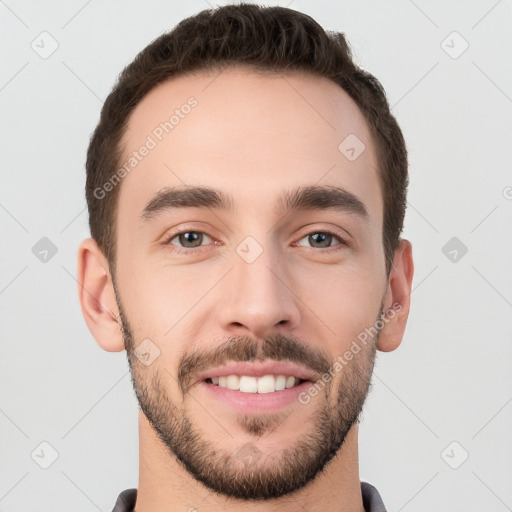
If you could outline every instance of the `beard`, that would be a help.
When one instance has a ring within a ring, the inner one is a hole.
[[[208,437],[208,429],[193,421],[185,406],[172,401],[166,389],[170,381],[177,380],[184,399],[190,393],[195,375],[208,368],[230,361],[286,360],[300,364],[322,375],[332,369],[334,362],[329,355],[294,338],[280,334],[268,337],[259,342],[249,337],[232,337],[212,351],[198,350],[183,356],[179,362],[177,377],[155,364],[145,367],[134,354],[136,341],[116,290],[122,331],[134,390],[140,407],[152,428],[173,458],[177,459],[191,476],[212,491],[231,499],[262,501],[275,499],[302,489],[324,470],[343,445],[347,435],[355,423],[359,423],[359,417],[371,386],[371,380],[375,359],[378,330],[369,343],[342,368],[341,375],[335,376],[324,387],[325,396],[318,396],[307,405],[313,411],[308,420],[311,430],[285,449],[265,455],[257,446],[257,440],[265,435],[270,436],[292,412],[260,415],[238,413],[235,418],[239,426],[254,442],[241,437],[238,449],[224,449]],[[382,302],[377,320],[382,317],[383,306]]]

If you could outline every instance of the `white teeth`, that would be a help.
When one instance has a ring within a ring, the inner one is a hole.
[[[215,377],[211,377],[212,384],[215,384],[228,389],[249,393],[267,393],[284,390],[293,387],[299,381],[295,377],[282,375],[265,375],[261,377],[246,376],[244,375],[240,376],[232,374],[234,375]]]
[[[273,375],[267,375],[257,379],[258,385],[258,393],[265,393],[274,392],[275,390],[275,379]]]
[[[275,389],[276,391],[280,390],[284,390],[286,386],[286,376],[282,375],[280,375],[276,377],[275,382]]]
[[[240,378],[236,375],[228,375],[226,379],[226,387],[229,389],[234,390],[238,390],[240,387]]]
[[[257,393],[258,391],[258,385],[257,380],[255,377],[247,376],[241,376],[240,379],[240,388],[239,388],[241,392]]]
[[[291,376],[286,378],[286,384],[285,386],[287,389],[293,387],[295,383],[295,377]]]

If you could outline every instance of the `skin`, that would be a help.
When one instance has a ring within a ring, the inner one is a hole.
[[[152,90],[133,111],[124,140],[125,155],[141,146],[152,131],[192,95],[199,104],[122,180],[117,213],[117,254],[114,280],[106,258],[92,239],[83,240],[78,255],[79,298],[86,323],[100,346],[109,352],[127,349],[133,382],[142,407],[139,413],[140,464],[136,512],[165,509],[223,511],[239,510],[258,511],[363,511],[358,466],[358,416],[369,387],[375,351],[392,351],[400,345],[406,326],[413,273],[412,246],[403,239],[395,252],[392,273],[386,276],[382,237],[383,201],[377,172],[378,164],[368,126],[357,106],[340,87],[327,80],[294,72],[280,76],[261,75],[243,68],[230,68],[220,73],[201,73],[174,78]],[[313,354],[319,354],[316,370],[326,369],[350,348],[353,341],[395,303],[400,307],[379,332],[308,404],[293,403],[275,414],[239,414],[192,384],[196,364],[183,373],[185,359],[195,353],[194,362],[208,367],[219,356],[221,361],[277,354],[282,346],[307,368]],[[283,192],[310,185],[341,187],[357,196],[368,210],[368,221],[350,213],[325,208],[276,213],[277,202]],[[144,221],[140,217],[146,205],[164,187],[189,187],[197,185],[214,187],[232,198],[234,211],[192,207],[164,210]],[[337,148],[351,132],[364,142],[366,149],[355,161],[349,161]],[[134,348],[148,337],[161,353],[148,367],[134,356]],[[255,239],[263,251],[256,260],[248,264],[235,249],[248,235]],[[201,246],[182,250],[177,232],[206,232]],[[320,246],[307,235],[332,231],[341,233],[348,246],[333,237],[329,247]],[[236,454],[248,443],[261,457],[248,467],[237,462]],[[283,470],[295,488],[272,487]],[[195,434],[202,455],[191,454],[191,432]],[[183,455],[196,464],[182,465],[175,457],[180,448]],[[329,427],[338,429],[337,439],[326,439]],[[215,448],[222,457],[222,464],[207,450]],[[299,459],[307,442],[310,456]],[[234,481],[240,495],[226,481]],[[261,485],[252,485],[257,474]],[[327,444],[333,453],[325,454]]]

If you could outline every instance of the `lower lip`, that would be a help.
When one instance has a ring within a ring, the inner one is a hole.
[[[277,410],[294,403],[299,403],[299,395],[310,387],[313,384],[307,380],[298,385],[287,389],[266,393],[248,393],[229,389],[203,381],[198,385],[212,396],[226,403],[235,409],[245,412],[269,412]]]

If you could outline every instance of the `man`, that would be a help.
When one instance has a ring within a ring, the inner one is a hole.
[[[81,243],[78,259],[79,296],[86,323],[99,344],[105,351],[126,351],[139,404],[140,462],[139,487],[121,492],[113,511],[298,511],[385,511],[378,489],[358,478],[358,421],[370,384],[376,350],[391,351],[400,345],[408,316],[413,267],[411,243],[400,238],[406,205],[407,155],[404,140],[377,79],[355,66],[343,34],[325,32],[312,18],[291,9],[232,4],[190,17],[146,47],[123,72],[104,106],[87,154],[87,194],[92,238]]]

